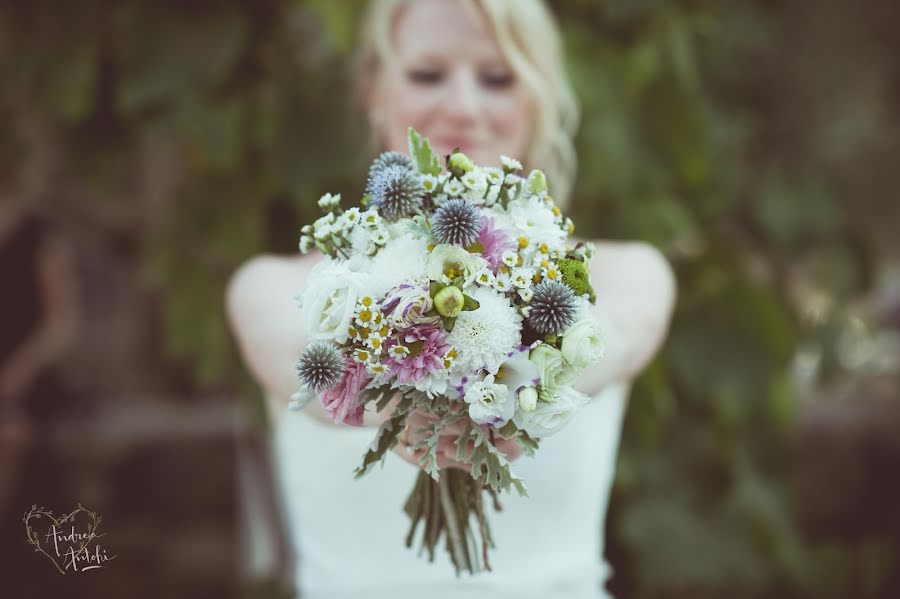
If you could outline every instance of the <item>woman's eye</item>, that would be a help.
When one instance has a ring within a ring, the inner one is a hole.
[[[481,75],[481,81],[485,86],[490,88],[501,89],[509,87],[513,85],[515,81],[515,77],[509,72],[501,72],[497,73],[486,73]]]
[[[439,70],[433,69],[415,69],[408,72],[408,77],[412,82],[420,84],[434,84],[440,82],[442,78],[442,74]]]

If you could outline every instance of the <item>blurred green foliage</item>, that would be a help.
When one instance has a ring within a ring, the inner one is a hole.
[[[667,346],[636,385],[627,419],[612,506],[608,546],[616,573],[612,586],[622,597],[876,597],[895,553],[835,543],[816,545],[803,541],[792,516],[787,466],[790,429],[799,402],[790,372],[798,346],[827,338],[831,316],[807,319],[808,298],[825,296],[836,306],[867,291],[883,256],[898,255],[893,224],[900,222],[899,158],[900,10],[888,0],[859,5],[840,0],[800,3],[697,0],[558,0],[551,2],[565,34],[569,66],[583,108],[574,214],[582,235],[650,241],[665,251],[678,271],[679,303]],[[191,365],[198,385],[246,385],[221,309],[226,279],[243,260],[261,251],[294,252],[300,225],[315,216],[315,200],[326,190],[357,198],[369,156],[364,120],[353,110],[347,69],[362,1],[276,0],[182,3],[129,0],[117,3],[6,3],[0,10],[0,115],[9,126],[0,143],[0,159],[11,185],[27,190],[66,188],[65,215],[123,211],[114,198],[152,198],[154,176],[170,181],[171,192],[152,208],[135,208],[124,217],[141,244],[147,276],[161,295],[167,355]]]

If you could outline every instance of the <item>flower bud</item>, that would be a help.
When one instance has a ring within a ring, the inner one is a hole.
[[[434,297],[434,306],[438,313],[442,316],[450,318],[455,318],[461,313],[464,303],[464,299],[462,291],[452,284],[440,290]]]
[[[529,190],[532,194],[539,195],[546,193],[548,189],[546,178],[544,173],[541,170],[533,169],[529,175],[527,181],[529,186]]]
[[[538,396],[537,390],[533,387],[525,387],[519,391],[518,396],[519,405],[525,412],[533,412],[536,408]]]
[[[466,155],[460,152],[456,152],[450,156],[448,166],[448,168],[455,176],[460,177],[464,174],[473,170],[475,166],[474,162]]]

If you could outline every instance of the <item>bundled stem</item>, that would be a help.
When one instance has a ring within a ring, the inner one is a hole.
[[[423,470],[419,473],[416,483],[407,500],[404,509],[412,521],[406,537],[406,546],[411,548],[420,520],[425,522],[419,553],[428,550],[429,561],[434,561],[434,552],[442,534],[446,534],[446,545],[457,574],[464,570],[473,575],[483,570],[492,571],[487,551],[495,546],[491,537],[484,505],[483,494],[487,489],[483,476],[476,480],[464,471],[452,468],[443,472],[437,482]],[[478,531],[472,528],[470,515],[474,512],[478,522]],[[481,537],[481,556],[474,548],[478,546],[476,533]],[[473,548],[470,552],[470,542]]]

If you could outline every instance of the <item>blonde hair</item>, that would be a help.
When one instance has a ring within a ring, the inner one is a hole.
[[[517,77],[529,90],[536,112],[529,150],[522,160],[530,168],[540,167],[548,177],[554,199],[563,207],[567,204],[574,181],[577,165],[573,140],[579,121],[579,107],[565,70],[561,37],[555,20],[542,0],[458,0],[473,14],[486,20],[504,56]],[[357,97],[361,106],[365,108],[381,66],[392,57],[390,38],[393,23],[399,10],[412,0],[371,0],[361,25],[361,41],[354,66]],[[373,126],[373,147],[378,148],[381,143]],[[373,109],[368,106],[370,123]]]

